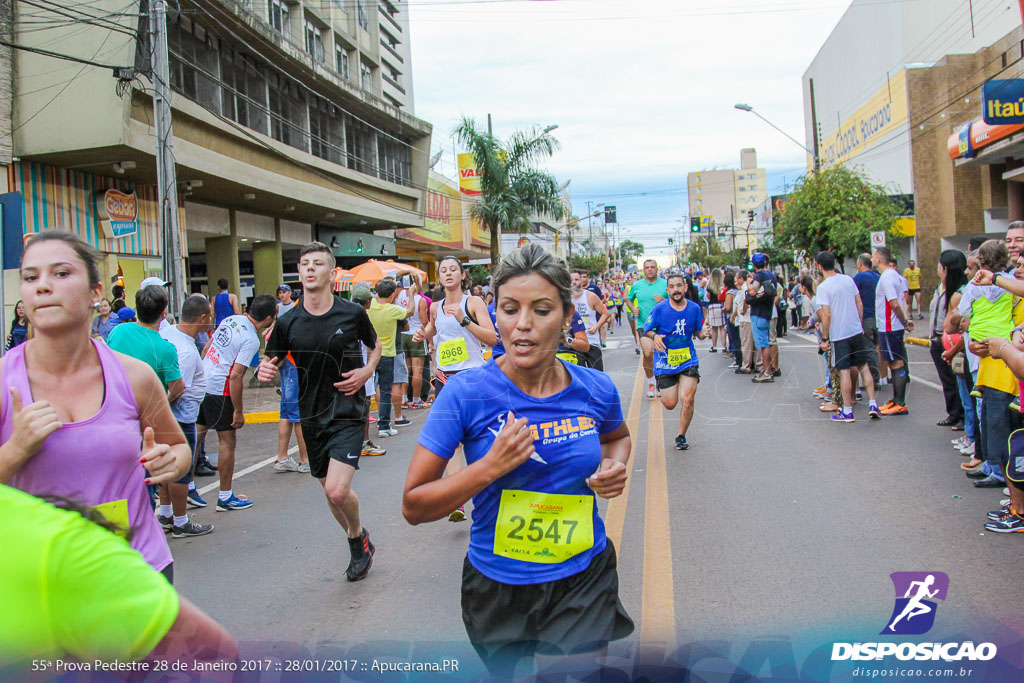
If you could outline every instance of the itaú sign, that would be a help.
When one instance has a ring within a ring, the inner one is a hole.
[[[138,202],[135,192],[127,194],[114,189],[109,189],[97,194],[95,199],[97,212],[106,237],[111,239],[115,239],[135,235],[138,231]]]
[[[982,97],[983,119],[985,123],[992,125],[1019,124],[1024,123],[1024,79],[1004,79],[989,81],[982,86]]]

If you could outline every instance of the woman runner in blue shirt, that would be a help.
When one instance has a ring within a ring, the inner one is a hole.
[[[630,635],[634,625],[619,601],[615,550],[606,537],[595,496],[612,499],[623,492],[631,443],[615,384],[606,373],[570,364],[555,356],[573,314],[568,267],[538,245],[530,244],[505,256],[493,277],[497,322],[506,353],[497,359],[452,377],[433,405],[411,461],[403,498],[403,514],[412,525],[443,519],[454,508],[473,498],[474,510],[468,555],[463,565],[462,612],[469,639],[494,677],[513,677],[518,661],[540,655],[562,658],[572,651],[570,666],[575,670],[598,670],[609,641]],[[443,479],[445,466],[461,443],[469,466]]]

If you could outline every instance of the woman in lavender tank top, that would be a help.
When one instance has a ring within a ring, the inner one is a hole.
[[[98,268],[98,255],[88,244],[67,232],[43,232],[28,242],[22,259],[20,292],[36,337],[5,354],[0,373],[0,482],[37,496],[65,498],[94,508],[123,529],[131,529],[130,544],[157,570],[171,577],[171,556],[164,533],[153,513],[146,485],[173,482],[188,469],[191,459],[188,445],[169,407],[166,394],[153,370],[141,361],[114,352],[89,336],[94,307],[103,295]]]

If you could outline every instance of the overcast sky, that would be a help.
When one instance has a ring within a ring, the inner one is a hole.
[[[686,172],[705,169],[739,167],[739,148],[756,147],[760,166],[768,169],[769,194],[782,193],[805,169],[804,154],[795,144],[753,115],[732,108],[744,101],[795,138],[803,139],[801,76],[849,4],[849,0],[463,0],[411,0],[410,8],[416,116],[434,124],[433,149],[446,151],[436,170],[455,177],[451,131],[463,115],[475,117],[482,126],[491,112],[495,134],[504,137],[519,128],[559,124],[553,134],[563,146],[547,167],[561,180],[569,180],[575,215],[586,214],[586,201],[616,205],[624,237],[644,242],[650,255],[667,252],[667,239],[687,211]]]

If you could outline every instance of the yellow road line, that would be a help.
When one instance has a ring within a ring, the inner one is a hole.
[[[649,416],[649,424],[645,490],[644,554],[642,586],[642,606],[640,640],[644,645],[664,643],[673,651],[676,643],[672,557],[667,489],[667,469],[664,436],[664,414],[658,404],[652,404]]]
[[[631,451],[629,460],[627,464],[627,478],[624,490],[621,495],[609,501],[608,507],[605,519],[606,535],[612,542],[621,556],[622,551],[621,541],[636,450],[636,445],[638,440],[639,420],[643,397],[643,380],[644,376],[642,365],[638,364],[637,372],[626,421],[631,436]]]

